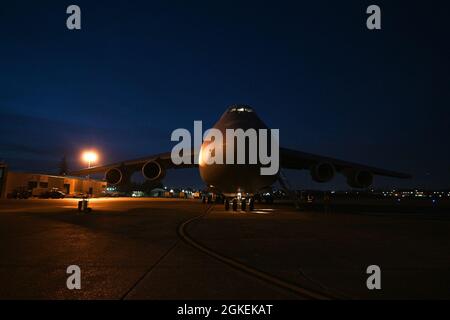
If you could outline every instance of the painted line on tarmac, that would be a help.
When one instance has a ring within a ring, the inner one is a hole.
[[[120,300],[125,300],[139,285],[163,260],[177,247],[180,242],[180,238],[179,240],[178,238],[174,245],[171,246],[154,264],[146,271],[144,273],[121,297]],[[206,212],[200,215],[195,217],[196,218],[203,216],[207,214],[208,210],[212,209],[212,205],[211,207],[207,208]]]
[[[208,207],[205,213],[190,219],[180,224],[178,228],[178,233],[181,239],[193,247],[206,254],[240,271],[264,281],[270,284],[294,293],[304,298],[326,300],[337,298],[329,294],[321,293],[300,287],[297,285],[293,284],[274,276],[246,265],[231,258],[223,255],[205,246],[190,236],[186,230],[186,228],[190,223],[207,215],[214,206]]]

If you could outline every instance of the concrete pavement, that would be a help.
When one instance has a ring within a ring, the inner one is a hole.
[[[81,214],[76,212],[76,199],[46,200],[4,200],[0,202],[0,299],[264,299],[303,299],[301,295],[251,273],[256,270],[299,288],[340,297],[361,298],[450,298],[450,286],[450,220],[444,216],[436,217],[399,215],[329,214],[295,211],[285,206],[261,206],[253,213],[224,212],[221,206],[216,206],[205,216],[191,222],[184,228],[189,236],[206,248],[250,269],[243,271],[194,247],[181,238],[177,232],[181,223],[204,213],[207,206],[193,200],[161,199],[95,199],[91,201],[92,214]],[[366,277],[365,268],[371,264],[380,265],[382,272],[382,291],[368,291],[365,285]],[[82,290],[68,290],[66,286],[66,267],[73,264],[79,265],[82,271]]]

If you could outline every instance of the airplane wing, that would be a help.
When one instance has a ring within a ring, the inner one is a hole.
[[[372,185],[373,175],[377,175],[404,179],[412,177],[409,174],[401,173],[332,158],[303,152],[285,148],[280,148],[280,164],[282,168],[291,169],[310,169],[313,180],[320,182],[326,182],[330,180],[334,177],[335,172],[339,172],[347,177],[347,182],[351,187],[362,188]],[[141,158],[78,170],[69,173],[69,175],[76,176],[80,176],[101,173],[105,173],[106,180],[113,185],[121,183],[127,180],[133,172],[141,170],[145,177],[150,180],[158,181],[164,177],[167,169],[178,168],[191,168],[199,166],[194,163],[194,157],[198,156],[197,152],[191,151],[191,164],[183,164],[177,165],[172,162],[170,152],[163,153]]]
[[[195,164],[192,158],[191,164],[185,164],[177,165],[172,162],[171,157],[171,152],[166,152],[136,159],[119,162],[100,166],[96,166],[75,171],[69,172],[69,175],[76,176],[81,176],[99,173],[105,173],[112,169],[118,169],[125,170],[129,172],[135,172],[133,171],[141,170],[144,165],[150,162],[154,162],[159,164],[163,169],[180,168],[191,168],[199,165]],[[192,153],[192,157],[195,155],[195,153]]]
[[[282,168],[291,169],[309,169],[314,180],[318,182],[325,182],[332,179],[335,171],[346,175],[348,184],[353,187],[365,187],[371,185],[372,181],[372,176],[376,175],[396,178],[407,179],[413,177],[408,174],[383,169],[337,159],[294,150],[285,148],[280,148],[280,164]]]
[[[285,148],[280,148],[280,163],[283,168],[292,169],[310,169],[311,167],[320,163],[331,163],[335,167],[337,171],[343,171],[351,169],[370,171],[372,173],[376,175],[406,179],[413,177],[411,175],[369,166],[337,159],[294,150]]]

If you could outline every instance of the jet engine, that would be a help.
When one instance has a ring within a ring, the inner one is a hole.
[[[158,181],[164,178],[165,174],[166,174],[165,170],[161,165],[160,163],[154,160],[151,160],[144,164],[142,168],[142,173],[145,178],[151,181]]]
[[[335,169],[333,165],[333,164],[326,162],[321,162],[311,167],[310,171],[312,179],[316,182],[320,182],[321,183],[330,181],[334,176],[335,174]]]
[[[105,174],[105,179],[109,185],[117,185],[125,183],[126,179],[126,175],[124,171],[119,168],[110,168]]]
[[[371,172],[364,170],[351,170],[344,173],[345,174],[347,178],[347,182],[350,187],[357,188],[366,188],[370,186],[372,184],[373,180],[373,175]]]

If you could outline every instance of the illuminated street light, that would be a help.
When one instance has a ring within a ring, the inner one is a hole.
[[[82,155],[82,159],[88,164],[88,168],[90,168],[92,163],[95,163],[98,159],[98,154],[94,151],[84,151]]]

